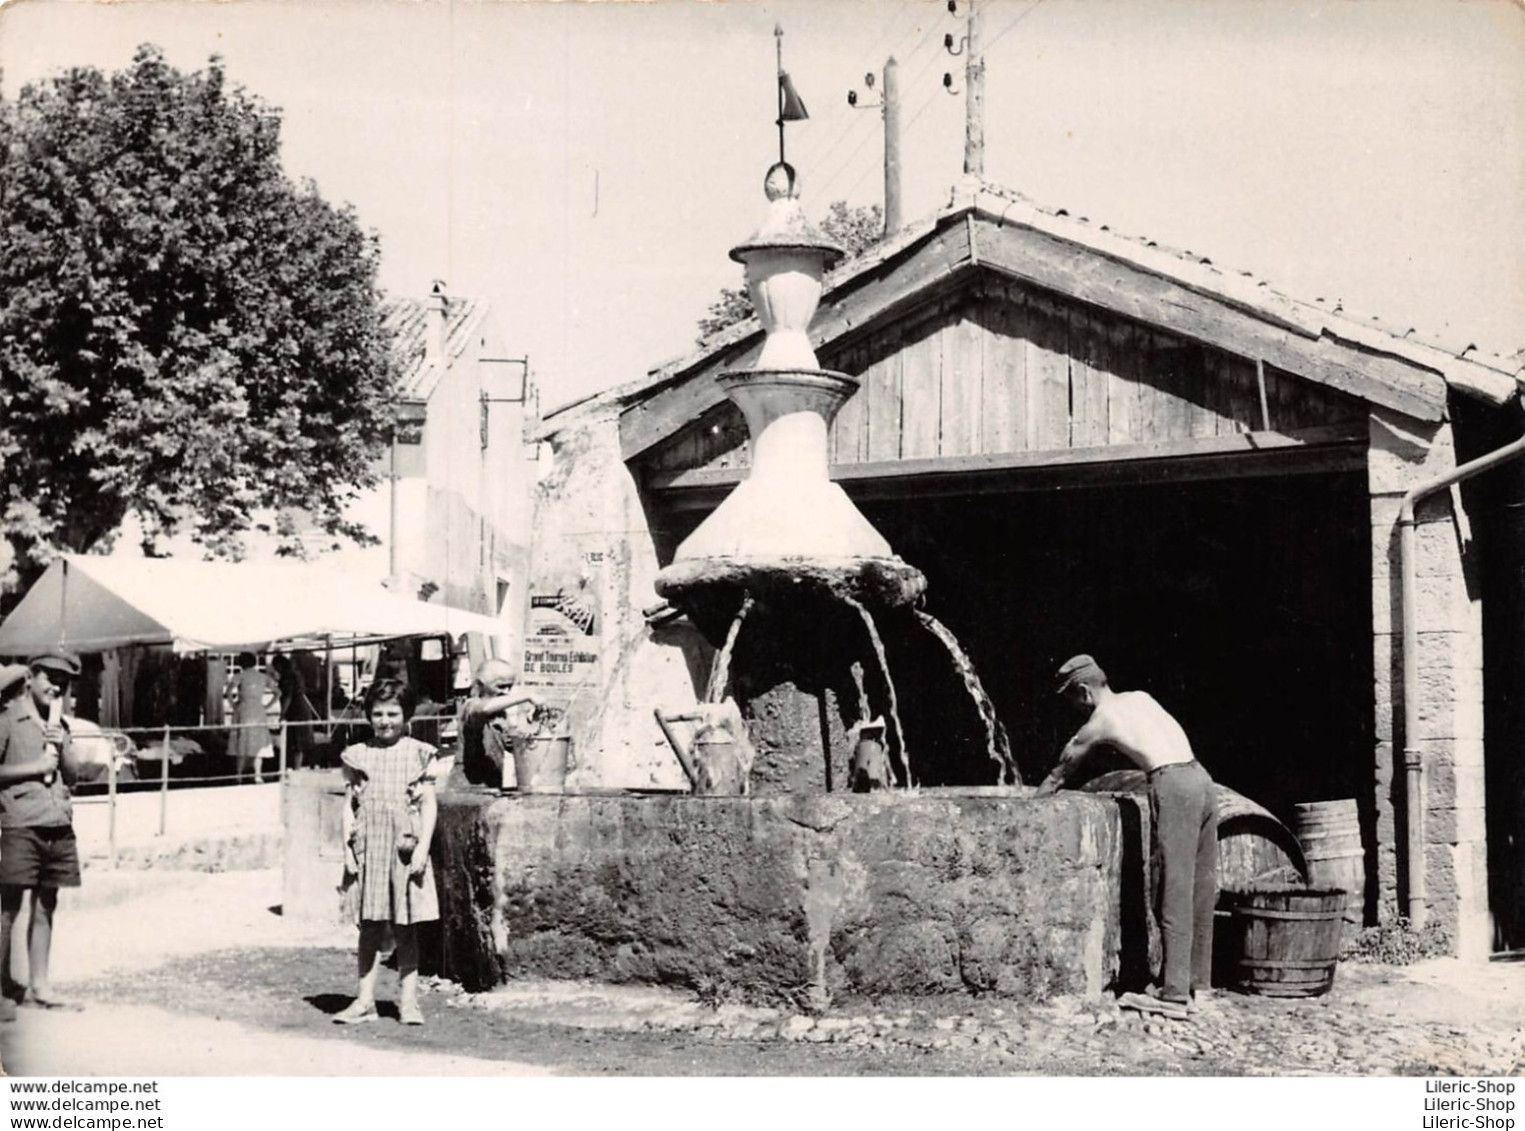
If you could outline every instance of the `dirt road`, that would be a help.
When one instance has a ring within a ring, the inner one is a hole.
[[[1522,1074],[1525,1051],[1525,964],[1464,964],[1447,959],[1404,968],[1345,965],[1331,995],[1283,1002],[1223,993],[1190,1023],[1146,1022],[1106,1001],[1064,999],[1040,1005],[961,996],[836,1004],[822,1017],[698,1000],[687,992],[560,983],[520,983],[487,994],[467,995],[451,984],[429,981],[424,991],[425,1028],[405,1029],[389,1014],[374,1024],[346,1029],[330,1021],[352,992],[354,932],[301,928],[278,915],[279,872],[146,877],[120,899],[60,912],[54,978],[86,1007],[78,1013],[24,1009],[17,1023],[0,1027],[0,1056],[12,1073],[40,1075],[471,1075],[544,1073],[618,1075],[1225,1075]],[[382,998],[391,995],[395,975],[382,971]]]

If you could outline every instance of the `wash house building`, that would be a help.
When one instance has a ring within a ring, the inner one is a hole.
[[[1447,473],[1522,436],[1516,365],[1282,296],[1251,278],[985,187],[833,272],[809,335],[823,366],[861,381],[831,426],[832,474],[900,556],[927,574],[925,607],[961,639],[995,705],[1024,780],[1033,784],[1050,768],[1069,726],[1049,694],[1054,666],[1073,652],[1094,653],[1120,689],[1148,689],[1179,717],[1215,778],[1279,814],[1300,802],[1356,798],[1361,816],[1368,921],[1411,915],[1446,924],[1464,955],[1525,946],[1525,691],[1525,458],[1447,485]],[[748,430],[714,378],[755,360],[763,335],[751,321],[712,338],[700,352],[637,383],[558,411],[542,423],[554,456],[538,489],[531,600],[589,610],[580,659],[539,678],[571,697],[577,775],[586,785],[679,787],[684,782],[651,714],[693,703],[708,670],[708,647],[684,621],[666,619],[652,582],[680,542],[748,471]],[[1402,585],[1400,512],[1410,491],[1416,496],[1411,585]],[[925,784],[981,784],[964,769],[929,767]],[[1403,624],[1416,631],[1406,670]]]

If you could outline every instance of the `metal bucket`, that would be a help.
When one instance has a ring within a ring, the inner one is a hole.
[[[526,794],[564,794],[570,759],[571,738],[567,736],[537,735],[516,744],[513,753],[513,760],[517,791]]]

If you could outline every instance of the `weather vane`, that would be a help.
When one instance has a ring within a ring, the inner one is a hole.
[[[776,24],[774,32],[776,43],[778,93],[778,112],[777,125],[779,133],[779,164],[787,166],[785,154],[785,123],[791,121],[808,120],[808,113],[802,100],[794,88],[789,76],[782,66],[782,41],[783,33],[781,25]]]

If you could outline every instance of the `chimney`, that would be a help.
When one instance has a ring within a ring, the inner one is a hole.
[[[446,360],[446,333],[448,302],[443,281],[435,280],[432,285],[430,295],[427,301],[426,318],[425,357],[426,362],[443,364]]]

